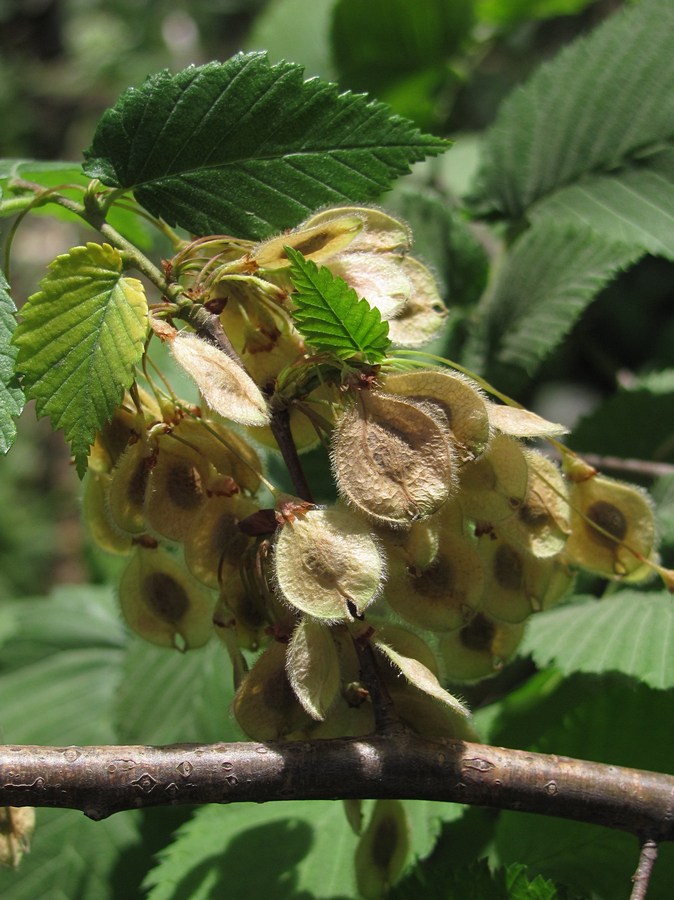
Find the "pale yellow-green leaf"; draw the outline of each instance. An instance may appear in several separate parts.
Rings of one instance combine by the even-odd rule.
[[[36,400],[37,415],[49,415],[55,428],[62,428],[71,445],[79,473],[83,474],[89,449],[97,432],[109,419],[133,380],[134,367],[141,358],[147,330],[147,303],[143,287],[138,280],[124,276],[122,255],[111,246],[88,243],[56,258],[51,264],[38,292],[31,296],[22,309],[22,320],[15,331],[14,343],[18,348],[17,369],[23,376],[23,385],[27,398]]]

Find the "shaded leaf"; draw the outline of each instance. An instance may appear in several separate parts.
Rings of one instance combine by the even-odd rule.
[[[117,737],[112,727],[112,701],[124,654],[124,637],[110,590],[78,586],[67,587],[47,598],[15,601],[7,606],[13,613],[13,630],[3,646],[2,661],[5,670],[0,677],[0,727],[4,741],[53,745],[116,743]],[[0,893],[4,900],[32,900],[49,895],[50,900],[112,900],[127,893],[123,879],[131,875],[117,871],[120,856],[139,841],[137,812],[126,813],[95,823],[74,810],[39,809],[31,852],[25,856],[18,871],[0,870]]]
[[[295,291],[292,296],[294,306],[293,317],[306,342],[312,347],[330,352],[343,359],[359,356],[365,361],[375,363],[382,361],[391,342],[388,338],[388,324],[382,320],[379,310],[373,308],[340,278],[333,275],[327,267],[318,268],[313,261],[305,259],[302,254],[288,247],[286,253],[291,261],[290,272]]]
[[[531,654],[538,666],[555,665],[564,675],[575,672],[598,673],[617,671],[637,679],[654,688],[667,689],[674,687],[674,600],[668,592],[655,593],[623,590],[600,601],[589,597],[578,598],[578,602],[532,617],[519,653],[523,655]]]
[[[370,92],[391,104],[394,109],[420,123],[432,123],[436,115],[437,96],[452,74],[447,62],[460,50],[470,33],[474,17],[472,0],[428,0],[414,4],[401,0],[370,0],[366,4],[355,0],[338,0],[333,9],[332,38],[333,52],[341,83],[354,90]]]
[[[636,869],[639,855],[639,842],[635,837],[626,833],[584,823],[528,814],[507,812],[502,814],[497,828],[496,851],[498,861],[507,866],[517,862],[526,864],[530,877],[538,873],[543,877],[570,886],[568,893],[559,896],[572,898],[587,897],[593,900],[630,900],[632,887],[632,875]],[[648,890],[648,900],[670,900],[672,880],[674,876],[674,846],[662,845]]]
[[[550,195],[532,209],[531,214],[534,220],[543,217],[552,218],[556,223],[566,222],[583,227],[589,227],[609,240],[640,247],[652,254],[674,259],[674,148],[656,154],[635,165],[609,173],[589,176]]]
[[[149,874],[143,886],[149,890],[149,900],[176,900],[183,895],[192,900],[206,900],[221,895],[233,900],[262,896],[270,900],[310,897],[343,900],[355,897],[354,855],[358,839],[349,826],[341,803],[333,801],[284,801],[263,804],[240,803],[228,808],[212,806],[199,809],[191,820],[179,830],[173,843],[159,854],[159,863]],[[404,803],[410,826],[412,856],[426,856],[430,851],[443,818],[448,821],[460,815],[460,807],[453,804],[410,801]]]
[[[427,900],[522,900],[582,900],[577,894],[572,894],[565,889],[556,887],[552,882],[539,876],[530,880],[525,866],[513,864],[505,868],[490,869],[487,859],[479,859],[469,864],[446,866],[440,857],[436,857],[438,863],[433,867],[421,863],[389,894],[390,900],[415,900],[421,895]]]
[[[233,233],[241,237],[262,238],[297,224],[319,206],[374,199],[414,162],[447,148],[446,141],[419,133],[409,122],[391,116],[385,106],[354,94],[339,94],[336,86],[314,79],[304,82],[301,67],[284,61],[271,67],[263,53],[238,54],[226,62],[188,68],[174,76],[166,71],[152,76],[140,87],[126,91],[99,123],[83,170],[111,186],[133,190],[138,201],[152,213],[198,234]]]
[[[483,206],[515,219],[535,201],[589,173],[607,172],[652,149],[671,146],[674,136],[674,55],[670,52],[674,37],[674,6],[667,0],[645,0],[608,18],[598,29],[564,49],[552,62],[541,67],[527,83],[509,96],[487,138],[477,197]]]
[[[141,359],[146,332],[147,303],[141,282],[123,276],[123,261],[120,253],[108,245],[90,243],[55,258],[41,284],[41,290],[28,299],[22,310],[22,320],[15,333],[14,341],[18,347],[17,368],[23,375],[23,384],[27,398],[36,400],[37,415],[49,415],[55,428],[62,428],[71,444],[79,473],[83,474],[89,449],[99,428],[107,422],[133,379],[134,366]]]
[[[615,395],[605,400],[593,411],[580,419],[568,441],[569,445],[576,450],[646,460],[653,459],[674,461],[674,447],[671,442],[674,429],[674,384],[665,372],[653,374],[646,380],[640,379],[628,389],[620,388]]]
[[[16,309],[9,293],[9,285],[0,270],[0,453],[6,453],[13,443],[16,433],[14,418],[20,414],[23,408],[24,400],[23,393],[16,379],[14,370],[17,351],[10,343],[16,327],[15,313]]]
[[[587,228],[559,225],[547,219],[537,223],[522,235],[513,246],[499,271],[490,297],[485,307],[477,335],[473,339],[473,358],[468,364],[477,369],[494,355],[502,362],[520,366],[532,374],[544,357],[556,347],[599,291],[618,272],[635,262],[642,253],[639,249],[605,240]]]

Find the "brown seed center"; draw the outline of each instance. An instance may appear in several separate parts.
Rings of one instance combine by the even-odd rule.
[[[160,572],[155,572],[146,576],[143,583],[145,599],[149,607],[158,617],[171,624],[176,624],[182,619],[189,607],[189,598],[183,587],[170,575]]]

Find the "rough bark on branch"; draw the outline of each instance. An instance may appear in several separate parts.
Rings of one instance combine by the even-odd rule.
[[[561,757],[448,740],[432,741],[409,735],[314,741],[216,744],[204,745],[68,747],[0,746],[0,805],[65,807],[79,809],[95,820],[126,809],[163,805],[294,799],[411,798],[459,802],[569,818],[627,831],[653,843],[674,840],[674,776]]]

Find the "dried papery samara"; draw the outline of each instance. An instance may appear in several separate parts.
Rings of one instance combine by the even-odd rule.
[[[35,827],[35,810],[31,807],[1,807],[0,812],[0,866],[16,868],[19,864],[23,855],[29,850],[31,837]]]
[[[570,483],[569,500],[571,508],[571,534],[565,546],[564,556],[572,564],[611,578],[623,578],[634,581],[646,578],[653,572],[646,562],[655,555],[656,528],[651,500],[646,493],[633,486],[598,474],[584,480]]]
[[[427,404],[446,423],[457,452],[458,459],[463,462],[474,459],[484,452],[490,438],[490,427],[485,400],[477,385],[460,375],[441,370],[431,370],[392,374],[384,380],[384,390],[399,397],[405,398],[420,404]]]
[[[418,519],[431,515],[443,505],[454,489],[454,467],[448,432],[444,425],[414,403],[371,391],[362,391],[353,406],[345,411],[336,426],[333,438],[333,467],[339,489],[352,505],[379,524],[403,528]]]
[[[119,595],[122,614],[129,627],[146,640],[157,645],[184,650],[202,647],[212,635],[212,617],[215,604],[215,596],[191,577],[189,573],[177,560],[162,549],[149,549],[139,545],[134,551],[122,575],[119,586]]]
[[[179,332],[171,343],[172,354],[179,366],[192,378],[210,407],[225,418],[242,425],[259,426],[269,423],[269,414],[265,398],[253,380],[240,365],[216,347],[192,333]]]
[[[371,534],[366,523],[348,510],[340,507],[313,508],[285,523],[278,533],[273,558],[275,584],[279,596],[291,606],[317,619],[328,621],[350,621],[360,617],[379,595],[385,574],[385,565],[380,549]]]

